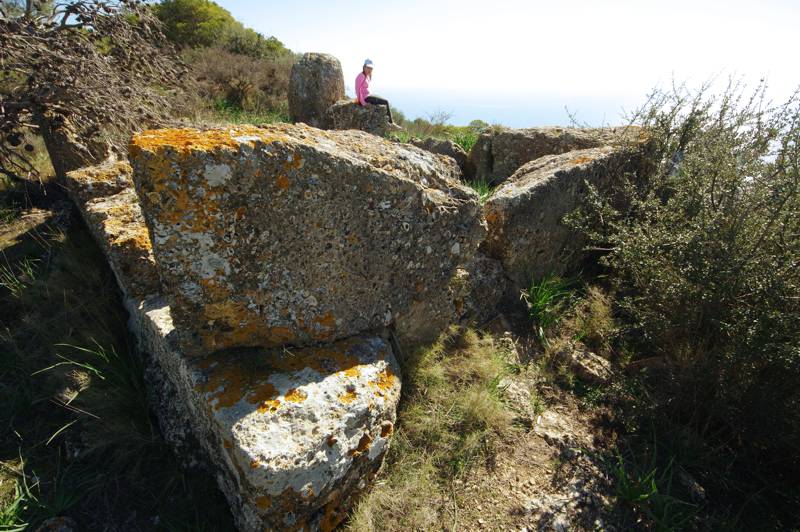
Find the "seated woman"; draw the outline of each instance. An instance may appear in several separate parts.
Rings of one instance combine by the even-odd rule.
[[[369,92],[369,85],[373,68],[373,62],[367,58],[364,63],[361,73],[357,75],[355,87],[358,103],[363,106],[367,106],[369,104],[386,106],[390,124],[394,124],[389,102],[385,99],[377,96],[371,96]]]

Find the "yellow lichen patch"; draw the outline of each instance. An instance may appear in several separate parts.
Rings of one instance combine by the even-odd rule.
[[[267,400],[262,403],[257,409],[258,413],[265,414],[270,414],[275,413],[278,409],[281,403],[278,399],[274,399],[272,400]]]
[[[359,366],[353,366],[343,371],[344,375],[348,377],[355,378],[356,378],[360,375]]]
[[[261,464],[261,461],[257,459],[253,459],[250,463],[250,468],[254,469],[258,468]]]
[[[306,400],[307,396],[307,393],[301,390],[295,389],[290,389],[285,395],[285,400],[291,402],[296,403],[300,403]]]
[[[349,454],[352,456],[358,456],[368,451],[373,441],[371,436],[366,432],[360,439],[358,444],[356,448],[349,451],[348,455]]]
[[[257,496],[255,500],[257,507],[261,510],[266,510],[272,506],[272,497],[265,495]]]
[[[203,384],[199,386],[200,391],[204,392],[208,403],[212,405],[214,410],[231,407],[244,398],[251,404],[261,404],[274,399],[278,394],[274,386],[270,383],[260,379],[253,373],[234,364],[228,364],[213,369]]]
[[[304,161],[302,157],[298,152],[294,152],[291,156],[291,160],[287,161],[284,165],[284,168],[287,170],[291,168],[295,169],[299,169],[303,167]]]
[[[230,149],[237,149],[241,141],[235,139],[239,137],[258,140],[267,143],[283,139],[275,132],[252,126],[242,125],[234,128],[216,129],[202,131],[190,128],[180,129],[167,129],[147,130],[133,137],[130,147],[131,154],[135,156],[142,150],[155,151],[164,147],[169,147],[181,152],[186,152],[194,150],[207,151],[219,148]]]
[[[385,393],[389,391],[395,386],[397,378],[394,374],[391,369],[388,367],[379,373],[376,380],[370,382],[370,386],[376,387],[378,390],[378,394],[382,396]]]
[[[220,284],[219,282],[213,279],[200,279],[200,284],[203,289],[203,293],[205,298],[213,300],[220,300],[229,297],[230,293],[228,289]]]
[[[339,399],[342,403],[349,404],[356,400],[357,396],[356,392],[352,390],[349,390],[339,395]]]
[[[276,186],[282,190],[285,190],[289,188],[290,184],[288,177],[284,175],[281,175],[277,177],[276,182]]]

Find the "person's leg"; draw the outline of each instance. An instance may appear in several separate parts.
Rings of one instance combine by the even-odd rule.
[[[365,100],[369,103],[376,105],[383,105],[386,107],[390,123],[394,123],[389,102],[385,99],[377,96],[368,96]]]

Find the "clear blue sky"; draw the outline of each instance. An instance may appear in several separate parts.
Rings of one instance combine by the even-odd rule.
[[[739,76],[753,83],[766,76],[774,99],[784,99],[800,82],[798,60],[800,17],[800,0],[548,0],[504,0],[300,1],[216,0],[247,26],[267,35],[274,35],[295,52],[328,52],[340,58],[349,90],[364,58],[375,61],[374,89],[411,115],[456,109],[491,118],[497,115],[513,118],[520,105],[541,109],[518,119],[536,122],[557,121],[565,104],[589,121],[614,121],[620,110],[635,108],[653,86],[670,84],[673,79],[698,84],[713,77]],[[454,122],[469,121],[458,110]]]

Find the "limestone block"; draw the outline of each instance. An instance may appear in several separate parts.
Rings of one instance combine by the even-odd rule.
[[[474,165],[477,178],[496,184],[502,183],[526,163],[547,155],[555,155],[577,150],[606,146],[620,145],[639,138],[642,129],[632,126],[628,127],[588,128],[560,127],[544,127],[521,129],[494,127],[481,134],[469,154],[470,162]]]
[[[539,280],[549,274],[562,275],[580,268],[583,258],[583,240],[563,223],[563,217],[577,208],[587,190],[586,182],[601,188],[606,186],[624,172],[636,170],[636,155],[628,150],[605,147],[590,149],[543,157],[524,165],[489,198],[484,206],[484,214],[490,230],[483,248],[488,255],[501,261],[507,275],[517,289],[527,287],[533,279]]]
[[[306,53],[291,69],[288,97],[290,115],[293,122],[302,122],[314,127],[328,128],[326,113],[327,109],[336,102],[345,97],[344,80],[341,66],[339,60],[331,55],[319,53]]]
[[[386,107],[377,105],[363,106],[349,99],[337,101],[326,112],[328,128],[339,130],[360,130],[384,138],[389,130],[389,121]]]
[[[338,339],[391,324],[416,301],[445,290],[458,264],[472,256],[485,233],[476,194],[458,182],[456,164],[413,147],[399,145],[358,131],[324,131],[301,125],[280,124],[265,128],[243,127],[209,130],[160,130],[144,132],[133,139],[131,149],[136,187],[150,232],[162,282],[187,354],[200,354],[235,346],[305,345]]]

